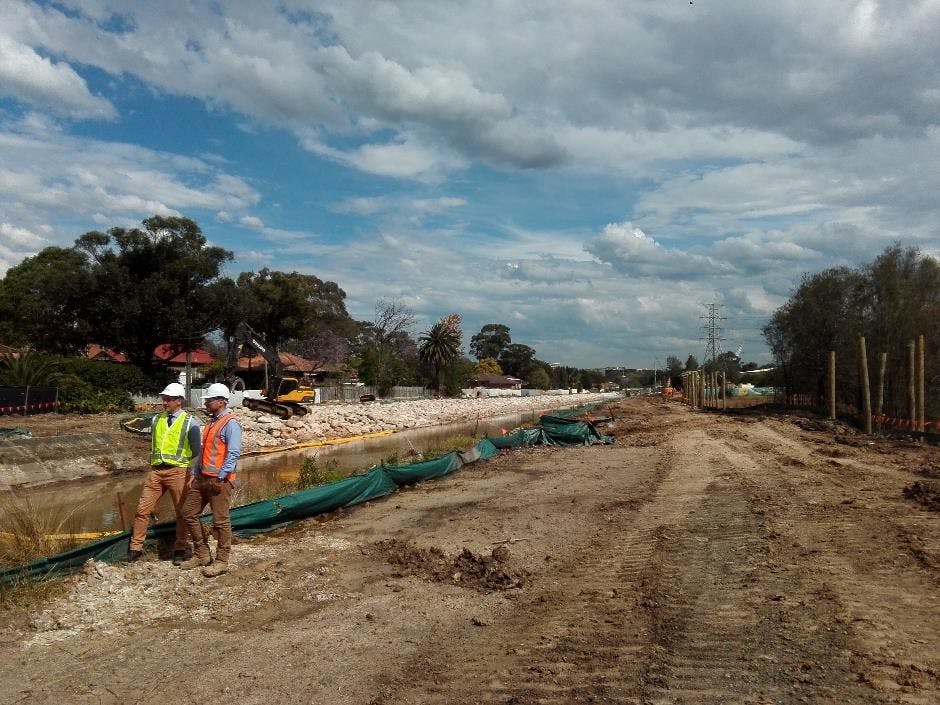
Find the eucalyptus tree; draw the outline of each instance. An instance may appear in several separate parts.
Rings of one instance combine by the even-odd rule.
[[[92,331],[86,316],[87,309],[94,307],[91,270],[88,260],[80,250],[73,248],[49,247],[10,268],[0,282],[0,343],[23,347],[28,346],[40,351],[63,354],[73,354],[84,349],[92,339]]]
[[[887,249],[862,271],[867,281],[862,299],[868,348],[873,363],[882,353],[886,353],[885,408],[893,415],[906,415],[909,367],[909,343],[924,335],[927,346],[925,359],[927,386],[936,387],[940,381],[940,296],[940,262],[930,257],[924,256],[915,248],[904,248],[896,244]],[[930,414],[940,412],[940,401],[934,399]]]
[[[673,387],[681,387],[683,367],[681,360],[676,356],[666,356],[666,371]]]
[[[511,345],[510,329],[506,325],[495,323],[483,325],[480,332],[471,337],[470,348],[471,352],[478,361],[487,358],[498,359],[507,346]]]
[[[836,351],[838,376],[840,380],[840,398],[854,402],[857,391],[857,338],[864,330],[864,297],[867,284],[863,274],[843,266],[804,276],[802,282],[788,301],[775,312],[763,330],[764,336],[780,368],[787,393],[808,393],[823,398],[825,391],[829,351]]]
[[[346,292],[334,282],[322,280],[313,275],[294,272],[288,273],[265,268],[257,272],[243,272],[238,276],[237,287],[240,291],[243,319],[263,336],[268,344],[275,348],[291,339],[307,339],[315,336],[328,328],[339,334],[352,335],[355,326],[345,307]]]
[[[141,369],[150,370],[153,366],[153,350],[161,343],[177,344],[182,351],[197,346],[205,335],[219,326],[219,286],[222,263],[232,259],[232,253],[220,247],[209,246],[198,225],[188,218],[155,216],[142,221],[143,228],[112,228],[106,233],[91,231],[76,239],[75,249],[85,254],[89,262],[90,282],[84,314],[95,341],[120,350]]]
[[[503,350],[498,359],[500,365],[506,374],[521,378],[526,376],[535,358],[536,350],[527,345],[521,344],[510,344]]]

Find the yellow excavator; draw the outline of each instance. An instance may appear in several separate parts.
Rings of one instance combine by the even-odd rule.
[[[293,415],[306,415],[309,410],[305,404],[312,403],[316,400],[316,390],[294,377],[284,376],[284,367],[276,351],[268,346],[264,338],[258,334],[245,322],[240,322],[236,329],[234,343],[231,347],[228,366],[230,387],[234,388],[238,383],[245,384],[239,379],[234,377],[235,365],[240,349],[247,347],[259,353],[273,369],[274,375],[268,388],[262,390],[262,399],[245,397],[242,403],[250,409],[265,411],[286,420]]]

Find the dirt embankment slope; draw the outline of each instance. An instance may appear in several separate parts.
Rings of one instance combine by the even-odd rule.
[[[617,409],[616,446],[516,451],[341,515],[236,546],[232,572],[212,581],[162,562],[100,568],[76,579],[72,593],[30,616],[9,615],[0,646],[0,702],[61,703],[395,703],[940,703],[940,527],[937,513],[903,492],[915,482],[935,483],[940,461],[936,450],[865,438],[798,417],[718,416],[655,400],[632,400]]]

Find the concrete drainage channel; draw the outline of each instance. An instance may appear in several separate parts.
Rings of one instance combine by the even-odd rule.
[[[100,467],[98,475],[107,475],[119,468],[141,467],[144,459],[139,449],[127,446],[126,432],[112,432],[36,437],[15,437],[0,440],[0,490],[73,480],[89,476],[89,467]]]

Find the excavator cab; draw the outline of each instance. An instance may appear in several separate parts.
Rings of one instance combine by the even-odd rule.
[[[282,377],[274,379],[274,385],[277,389],[276,401],[279,403],[289,402],[302,403],[313,403],[316,398],[316,390],[304,384],[296,378],[292,377]]]

